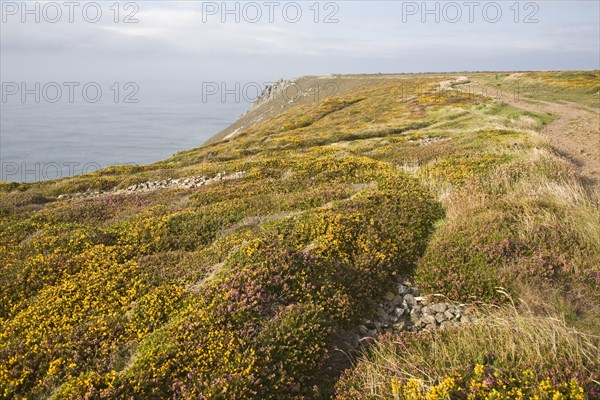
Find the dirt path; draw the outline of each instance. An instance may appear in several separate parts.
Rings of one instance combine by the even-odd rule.
[[[543,129],[542,134],[560,154],[574,163],[587,183],[598,188],[600,184],[600,115],[571,103],[549,103],[545,102],[531,103],[521,101],[519,102],[507,103],[518,108],[533,112],[547,112],[559,117]]]
[[[572,162],[577,168],[585,183],[591,187],[600,199],[600,110],[594,110],[579,104],[566,102],[556,103],[552,102],[516,100],[510,96],[500,99],[505,103],[517,108],[536,113],[549,113],[557,117],[553,122],[549,124],[542,130],[542,134],[556,150],[559,154]]]

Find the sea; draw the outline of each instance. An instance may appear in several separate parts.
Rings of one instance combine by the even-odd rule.
[[[199,84],[150,83],[129,85],[119,82],[94,83],[86,88],[87,95],[78,86],[72,93],[61,83],[57,84],[63,88],[40,87],[37,93],[34,85],[23,88],[30,91],[23,97],[18,94],[2,97],[0,104],[0,181],[17,182],[33,182],[67,177],[92,172],[111,165],[144,165],[165,159],[179,151],[192,149],[200,146],[213,135],[233,123],[239,115],[248,109],[254,99],[247,96],[238,95],[231,90],[224,94],[219,93],[221,85],[212,83],[209,88]]]

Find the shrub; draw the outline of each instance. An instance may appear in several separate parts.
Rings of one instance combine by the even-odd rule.
[[[158,247],[162,250],[182,250],[191,251],[206,246],[216,239],[221,230],[230,226],[234,223],[242,219],[244,214],[238,201],[233,204],[222,205],[226,207],[207,207],[199,211],[194,212],[186,211],[169,216],[165,224],[165,233],[159,239]]]
[[[511,157],[501,154],[466,154],[462,155],[452,155],[434,162],[430,164],[420,171],[420,174],[428,179],[459,185],[475,181],[483,178],[498,166],[509,161]]]
[[[115,374],[111,373],[103,375],[96,372],[90,372],[75,377],[69,380],[59,387],[56,391],[50,398],[54,400],[73,400],[99,398],[105,398],[109,396],[111,391],[110,389],[115,379]]]
[[[252,348],[253,338],[243,339],[239,332],[216,324],[212,314],[192,302],[181,317],[173,319],[170,323],[149,337],[140,345],[134,364],[118,376],[109,397],[160,399],[171,397],[180,398],[212,398],[219,399],[230,398],[239,399],[252,398],[256,393],[256,357]]]
[[[311,303],[291,305],[281,309],[274,318],[265,325],[257,337],[258,366],[262,387],[258,392],[261,399],[302,398],[322,398],[324,394],[320,388],[326,383],[323,374],[323,366],[328,357],[329,344],[332,330],[330,325],[324,317],[322,309]]]
[[[157,287],[138,299],[132,311],[125,329],[130,332],[132,337],[140,339],[165,323],[171,318],[175,316],[178,309],[184,298],[185,294],[184,289],[177,285],[171,284]]]
[[[512,289],[509,270],[516,254],[509,238],[515,237],[514,222],[507,216],[491,211],[480,211],[469,219],[447,224],[436,232],[418,265],[415,278],[419,286],[424,292],[441,294],[458,301],[471,301],[475,299],[487,302],[501,301],[505,298],[498,295],[497,288]]]
[[[39,397],[51,390],[58,379],[68,379],[90,369],[102,371],[110,367],[112,353],[128,339],[123,327],[125,311],[129,304],[147,290],[136,263],[130,261],[124,262],[118,251],[104,246],[95,246],[77,256],[75,262],[81,266],[70,278],[52,286],[45,286],[27,307],[15,314],[13,318],[3,324],[3,330],[0,334],[0,386],[5,397],[18,397],[28,393],[32,396]]]
[[[117,375],[113,396],[156,398],[172,397],[197,398],[284,398],[327,397],[331,384],[322,373],[328,360],[333,329],[350,325],[373,305],[371,300],[390,285],[394,274],[412,267],[423,250],[436,218],[440,217],[441,209],[416,181],[403,177],[389,177],[379,182],[380,189],[367,190],[349,200],[341,200],[330,208],[318,209],[274,223],[257,237],[240,243],[211,281],[195,289],[195,295],[187,298],[187,308],[160,329],[167,313],[172,315],[181,293],[168,286],[149,292],[137,301],[129,321],[132,332],[142,338],[134,364]],[[151,333],[145,327],[159,328]]]
[[[337,182],[352,183],[362,183],[374,180],[389,170],[389,166],[365,157],[346,156],[341,158],[329,157],[321,157],[308,159],[294,166],[294,169],[300,179],[309,177],[320,182],[339,183]]]
[[[166,226],[166,221],[168,217],[164,215],[162,208],[157,208],[135,215],[126,221],[120,222],[111,226],[110,230],[117,238],[116,245],[122,248],[131,256],[149,254],[157,251],[167,231]]]
[[[434,237],[419,264],[416,275],[416,280],[423,290],[430,293],[437,293],[461,301],[479,300],[486,302],[501,301],[505,298],[498,293],[498,288],[509,290],[515,289],[516,280],[525,281],[531,278],[543,278],[552,283],[565,283],[569,281],[586,281],[593,286],[597,285],[594,278],[598,270],[585,261],[586,255],[591,254],[591,250],[581,243],[576,232],[566,227],[537,225],[527,230],[518,229],[514,220],[510,215],[510,211],[505,208],[502,215],[489,211],[478,211],[471,220],[450,224],[441,229]]]

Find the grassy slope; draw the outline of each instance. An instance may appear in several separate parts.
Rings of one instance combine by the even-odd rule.
[[[0,199],[0,397],[17,398],[143,397],[148,398],[318,398],[331,396],[337,371],[331,362],[332,344],[341,330],[352,327],[386,291],[395,273],[414,273],[422,289],[460,300],[502,304],[496,286],[530,300],[535,315],[557,315],[583,331],[598,332],[599,212],[572,166],[554,154],[538,133],[553,118],[521,111],[484,97],[434,91],[438,82],[452,78],[438,75],[328,77],[339,88],[334,97],[323,99],[308,96],[297,103],[283,103],[259,112],[268,117],[258,121],[253,115],[233,139],[215,142],[145,167],[110,168],[90,175],[30,185],[2,183]],[[93,189],[124,188],[136,182],[214,173],[248,171],[242,179],[186,190],[169,190],[57,202],[57,195]],[[390,379],[397,379],[394,397],[406,382],[401,374],[386,369],[373,383],[359,365],[337,388],[342,391],[390,395]],[[552,375],[551,390],[590,390],[598,365],[584,357],[572,357],[572,374]],[[481,346],[459,360],[466,367],[485,362],[481,329],[447,334]],[[557,95],[595,106],[594,92],[568,86]],[[451,363],[447,368],[427,374],[429,387],[437,385],[459,365]],[[537,383],[546,378],[548,358],[530,359]],[[505,374],[518,373],[525,366],[502,361],[493,365]],[[506,331],[526,355],[538,344],[517,340],[518,331]],[[581,72],[577,85],[597,86],[597,78]],[[557,332],[565,343],[579,343],[566,328]],[[559,385],[575,377],[575,389]],[[565,349],[565,357],[588,345]],[[496,80],[496,75],[479,74],[480,79]],[[528,74],[545,83],[545,74]],[[321,78],[304,78],[304,87]],[[546,85],[553,89],[560,76]]]
[[[510,73],[503,73],[487,76],[484,80],[485,83],[491,86],[499,84],[504,87],[520,87],[523,94],[528,98],[539,100],[552,101],[565,101],[572,102],[597,109],[600,107],[600,71],[561,71]]]

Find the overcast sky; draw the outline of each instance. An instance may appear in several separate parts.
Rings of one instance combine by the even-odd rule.
[[[2,81],[31,80],[52,81],[104,80],[143,81],[271,80],[276,78],[313,74],[485,70],[599,69],[599,1],[516,1],[431,2],[373,1],[301,2],[227,2],[226,7],[234,12],[225,15],[222,2],[179,1],[149,1],[121,2],[118,15],[112,1],[101,2],[101,16],[96,23],[96,5],[86,6],[84,2],[69,6],[62,2],[27,2],[30,13],[23,9],[23,3],[2,0],[1,51]],[[132,23],[124,23],[128,15]]]

